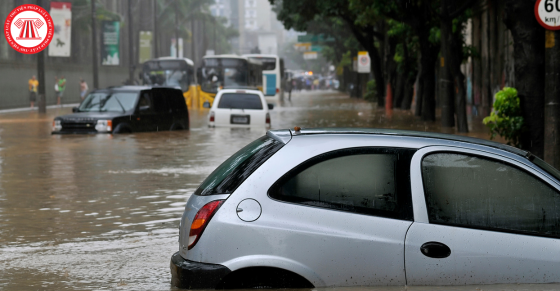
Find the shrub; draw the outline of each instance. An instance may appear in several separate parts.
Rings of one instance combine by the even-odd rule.
[[[515,88],[505,87],[504,89],[496,93],[493,108],[491,115],[484,118],[483,123],[491,130],[491,140],[497,135],[504,137],[509,145],[520,147],[520,137],[524,127],[524,120],[521,114],[520,101]]]

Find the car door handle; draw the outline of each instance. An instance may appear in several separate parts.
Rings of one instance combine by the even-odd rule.
[[[421,251],[425,256],[433,258],[444,258],[448,257],[451,253],[451,252],[450,248],[446,245],[442,243],[438,242],[425,242],[420,248]]]

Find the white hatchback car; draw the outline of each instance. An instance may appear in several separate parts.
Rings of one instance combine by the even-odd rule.
[[[275,130],[246,146],[223,163],[206,179],[188,200],[180,225],[178,251],[171,258],[172,284],[178,287],[196,289],[329,287],[387,285],[446,285],[560,282],[560,172],[528,152],[493,142],[460,136],[388,129],[296,129]]]
[[[267,103],[261,91],[249,89],[223,89],[218,92],[209,113],[208,118],[209,126],[214,127],[218,126],[237,127],[271,127],[271,121],[269,112],[274,106]],[[209,107],[209,103],[205,103],[203,107]]]

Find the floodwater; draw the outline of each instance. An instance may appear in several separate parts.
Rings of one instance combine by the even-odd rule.
[[[205,124],[206,111],[191,111],[191,130],[185,131],[144,133],[125,135],[77,135],[63,136],[50,134],[52,120],[55,115],[70,113],[70,108],[49,109],[46,116],[34,112],[4,113],[0,117],[0,290],[174,290],[170,285],[169,262],[171,255],[178,250],[178,225],[186,201],[198,185],[213,169],[234,152],[265,133],[264,129],[247,129],[209,128]],[[387,114],[370,103],[333,92],[294,93],[291,100],[278,105],[271,113],[273,128],[308,127],[378,127],[438,131],[438,124],[422,122],[407,112],[397,111]],[[555,285],[498,285],[494,286],[472,286],[459,288],[427,287],[409,288],[405,290],[553,290]],[[327,290],[402,290],[406,287],[390,288],[333,288]],[[488,137],[487,133],[478,120],[471,136]]]

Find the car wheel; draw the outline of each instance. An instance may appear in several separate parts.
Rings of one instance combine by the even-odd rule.
[[[132,131],[130,127],[124,124],[119,124],[113,131],[114,134],[121,134],[132,133]]]
[[[178,124],[174,124],[172,125],[170,130],[173,131],[178,130],[182,130],[185,128],[182,125],[177,123]]]

